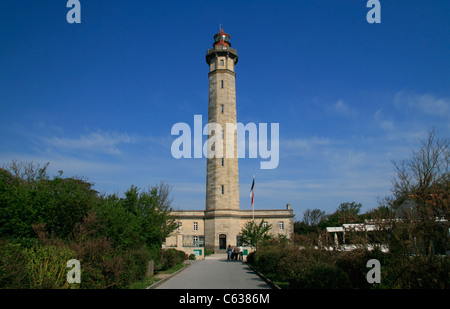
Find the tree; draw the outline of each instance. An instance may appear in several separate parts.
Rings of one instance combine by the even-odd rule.
[[[114,246],[120,247],[124,250],[128,250],[140,247],[145,242],[142,231],[141,223],[139,217],[134,213],[128,210],[123,204],[118,196],[113,194],[101,198],[99,202],[92,211],[95,213],[102,224],[101,231],[102,235],[108,235],[108,238],[113,242]]]
[[[343,224],[360,222],[362,220],[359,215],[362,205],[361,203],[351,202],[345,202],[340,204],[335,212],[331,214],[327,214],[322,216],[320,221],[318,227],[323,230],[327,227],[333,227],[340,226]]]
[[[50,163],[48,162],[41,167],[40,163],[35,163],[32,161],[28,162],[24,162],[15,160],[14,160],[4,166],[4,169],[7,170],[15,177],[29,183],[33,183],[39,180],[43,179],[47,179],[49,178],[46,171]]]
[[[321,211],[320,209],[316,209],[312,210],[308,209],[304,211],[303,216],[303,220],[302,220],[306,225],[311,226],[318,225],[325,215],[325,211]]]
[[[440,256],[450,249],[449,223],[450,211],[449,195],[450,191],[449,178],[449,138],[440,139],[435,130],[430,130],[426,140],[420,140],[420,145],[418,149],[413,151],[410,159],[393,162],[395,173],[393,180],[392,196],[388,196],[380,204],[379,210],[371,214],[372,223],[378,227],[378,231],[374,234],[380,243],[386,243],[389,249],[389,285],[401,288],[445,288],[449,286],[448,275],[450,267],[450,261]]]
[[[450,202],[449,198],[450,186],[450,174],[449,170],[450,156],[450,139],[441,139],[433,129],[429,132],[426,140],[420,140],[420,147],[417,151],[413,150],[411,159],[394,162],[395,174],[393,181],[393,193],[394,197],[390,206],[395,212],[396,220],[393,224],[399,233],[393,235],[393,240],[400,244],[403,249],[412,252],[418,252],[426,254],[434,254],[437,249],[448,249],[450,242],[448,234],[450,211]]]
[[[0,236],[15,238],[33,237],[32,223],[44,223],[48,231],[54,232],[56,236],[64,238],[71,233],[76,223],[79,223],[88,212],[97,202],[98,197],[96,191],[92,189],[93,184],[77,177],[65,178],[61,177],[62,173],[52,179],[48,177],[46,170],[49,164],[41,166],[32,162],[23,162],[13,161],[0,170]]]
[[[444,186],[448,185],[450,175],[449,171],[450,157],[450,139],[440,139],[435,130],[429,131],[427,140],[420,140],[421,145],[418,151],[412,151],[412,158],[407,160],[403,160],[399,162],[393,161],[396,174],[393,180],[393,192],[395,197],[401,201],[407,199],[412,194],[416,195],[421,194],[428,199],[430,191],[437,188],[437,186]]]
[[[254,221],[250,221],[241,229],[241,243],[244,245],[248,245],[257,249],[257,248],[261,241],[266,240],[272,238],[269,234],[269,230],[271,229],[272,225],[268,224],[264,224],[265,222],[263,219],[258,225]]]
[[[339,218],[339,220],[342,224],[359,222],[359,218],[358,217],[362,205],[363,204],[354,202],[348,203],[350,202],[346,202],[340,204],[336,212]]]
[[[302,246],[313,246],[319,244],[320,233],[321,227],[320,229],[319,225],[326,217],[325,212],[318,209],[310,210],[312,209],[308,209],[304,211],[302,221],[294,222],[294,232],[297,236],[293,238],[294,241]]]
[[[170,186],[162,182],[159,185],[153,186],[147,190],[139,193],[139,189],[133,185],[129,190],[125,192],[125,199],[121,200],[126,210],[134,214],[139,218],[143,236],[148,247],[161,247],[161,245],[170,234],[172,232],[176,229],[175,217],[171,214],[173,210],[171,206],[172,199],[170,197]]]

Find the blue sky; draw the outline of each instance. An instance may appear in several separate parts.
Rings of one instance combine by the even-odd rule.
[[[65,176],[85,176],[102,193],[122,193],[133,184],[143,189],[163,180],[172,186],[173,206],[180,209],[205,209],[206,159],[174,159],[169,149],[176,137],[170,135],[171,127],[179,121],[193,125],[194,115],[202,115],[206,123],[208,99],[208,67],[205,61],[206,50],[212,46],[214,35],[222,24],[239,56],[236,81],[238,122],[280,123],[280,162],[275,170],[260,170],[260,159],[241,159],[239,164],[241,209],[251,209],[249,194],[252,176],[256,174],[255,207],[261,209],[283,208],[290,202],[299,221],[305,209],[319,208],[331,214],[342,202],[356,201],[363,204],[363,211],[377,207],[377,197],[389,196],[393,171],[392,160],[407,159],[433,126],[443,138],[450,136],[450,1],[381,0],[381,24],[369,24],[366,20],[366,0],[264,1],[91,1],[81,0],[81,24],[68,24],[66,1],[38,1],[3,0],[0,7],[0,165],[15,160],[49,163],[51,176],[63,169]]]

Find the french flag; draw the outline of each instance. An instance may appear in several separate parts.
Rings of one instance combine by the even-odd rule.
[[[255,179],[255,175],[253,175],[253,180],[250,192],[251,201],[251,205],[255,204],[254,203],[254,189]]]

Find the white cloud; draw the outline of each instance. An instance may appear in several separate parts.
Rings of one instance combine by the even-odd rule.
[[[326,138],[321,138],[314,136],[310,138],[300,138],[288,139],[280,141],[280,146],[282,147],[282,151],[287,153],[279,153],[284,156],[295,155],[308,155],[312,154],[320,147],[326,146],[331,144],[330,140]]]
[[[375,120],[380,127],[384,130],[389,131],[395,130],[394,123],[392,120],[388,120],[384,119],[384,116],[381,110],[382,109],[378,110],[377,110],[374,116]]]
[[[132,144],[137,141],[137,137],[131,137],[125,133],[120,134],[114,133],[97,132],[81,136],[78,138],[65,138],[60,137],[42,138],[47,147],[56,148],[63,151],[72,150],[85,150],[93,152],[97,152],[117,155],[121,153],[118,145],[125,144]]]
[[[332,105],[331,111],[341,116],[347,117],[351,118],[356,116],[357,114],[356,110],[352,108],[346,103],[342,100],[338,100],[337,102]]]
[[[412,108],[429,115],[450,118],[450,98],[438,98],[430,93],[424,94],[420,94],[412,93],[404,91],[401,91],[396,94],[394,98],[394,102],[395,106],[399,109]]]

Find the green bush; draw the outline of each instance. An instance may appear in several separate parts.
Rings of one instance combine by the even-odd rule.
[[[381,272],[382,278],[387,275],[388,265],[389,261],[388,260],[389,255],[378,250],[371,251],[364,249],[359,249],[347,252],[336,255],[336,265],[341,269],[347,274],[353,288],[361,289],[368,288],[376,288],[380,286],[368,283],[366,277],[368,271],[370,270],[367,266],[367,262],[372,259],[377,259],[380,263],[382,267]]]
[[[124,256],[124,269],[121,275],[121,287],[126,287],[132,283],[142,280],[145,276],[147,271],[147,265],[151,258],[151,254],[149,250],[144,246],[143,247],[127,252]]]
[[[0,288],[14,289],[21,288],[28,288],[28,283],[26,269],[26,258],[20,245],[18,244],[13,244],[3,240],[0,243]]]
[[[31,163],[21,163],[13,162],[10,166],[10,171],[0,168],[0,237],[9,237],[17,239],[34,236],[32,224],[43,222],[48,230],[53,232],[58,237],[65,238],[71,233],[75,224],[80,222],[90,209],[98,200],[96,193],[92,188],[93,184],[87,182],[82,179],[55,177],[50,180],[45,171],[48,164],[41,169],[39,165]]]
[[[350,288],[351,284],[346,273],[341,269],[336,266],[318,263],[315,263],[306,267],[300,272],[296,276],[289,279],[289,287],[293,289],[341,289]]]
[[[294,246],[292,246],[286,253],[283,258],[279,262],[278,269],[280,280],[287,281],[297,277],[299,273],[304,272],[305,269],[312,265],[317,264],[322,264],[333,265],[335,252],[331,252],[322,250],[318,250],[313,248],[299,249]]]
[[[271,279],[277,281],[282,279],[283,275],[280,271],[280,263],[283,258],[290,252],[294,250],[298,251],[298,248],[295,248],[289,244],[285,239],[275,239],[264,240],[260,246],[259,246],[257,251],[250,253],[247,257],[247,261],[255,267],[262,273],[266,275]]]
[[[127,250],[142,246],[144,240],[140,219],[136,214],[126,210],[118,197],[114,195],[110,195],[100,200],[98,204],[92,210],[96,215],[96,216],[101,223],[100,231],[99,232],[104,235],[108,235],[108,237],[116,248],[120,246],[123,250]]]
[[[119,248],[114,247],[111,242],[107,237],[99,235],[98,232],[101,228],[96,215],[91,213],[83,219],[82,223],[76,225],[74,230],[72,239],[69,243],[70,248],[76,252],[81,264],[81,288],[115,288],[121,286],[124,282],[120,279],[125,268],[124,259]]]
[[[186,258],[186,256],[185,252],[174,249],[170,248],[172,249],[167,249],[161,250],[160,255],[160,262],[162,266],[163,269],[168,269],[178,264],[183,263]]]
[[[0,168],[0,239],[7,239],[16,244],[0,242],[0,288],[67,288],[65,275],[69,269],[65,267],[69,255],[77,257],[81,265],[81,288],[116,288],[127,287],[132,282],[142,279],[146,273],[148,261],[153,260],[158,264],[161,255],[165,269],[186,260],[185,253],[178,251],[160,254],[161,246],[167,236],[176,228],[175,219],[172,215],[170,187],[163,183],[141,192],[137,187],[133,186],[125,192],[125,197],[100,195],[93,189],[93,185],[82,178],[62,178],[62,171],[51,179],[46,172],[48,164],[43,165],[13,161],[4,168]]]
[[[278,277],[278,264],[281,259],[284,255],[280,252],[276,252],[268,251],[257,255],[257,258],[256,265],[259,271],[271,277],[272,278]]]
[[[33,289],[38,288],[43,288],[47,289],[52,288],[69,288],[69,284],[66,277],[69,270],[67,267],[67,261],[76,258],[76,253],[67,247],[47,246],[39,246],[23,250],[26,257],[26,268],[29,278],[29,287]]]
[[[371,284],[368,283],[366,279],[366,275],[369,269],[366,266],[367,261],[370,260],[366,251],[367,250],[360,249],[347,252],[343,252],[336,260],[336,265],[345,272],[346,272],[354,288],[370,288]]]
[[[252,252],[247,255],[247,261],[250,265],[255,266],[256,266],[255,263],[255,251]]]
[[[189,255],[189,260],[196,260],[196,255],[192,253],[192,254]]]
[[[277,240],[272,240],[261,244],[256,252],[250,253],[247,257],[247,262],[256,268],[263,274],[284,287],[288,282],[289,288],[300,289],[319,289],[323,288],[334,289],[352,288],[357,289],[392,288],[411,289],[450,289],[450,259],[444,256],[428,255],[401,255],[394,253],[385,253],[378,249],[373,250],[361,249],[345,252],[322,250],[310,247],[299,249],[298,245]],[[367,282],[367,273],[371,270],[367,266],[367,262],[372,259],[377,259],[381,266],[381,284],[371,284]]]
[[[445,256],[407,256],[403,258],[392,259],[385,279],[392,287],[406,289],[450,289],[450,259]],[[383,275],[381,284],[383,284]]]

